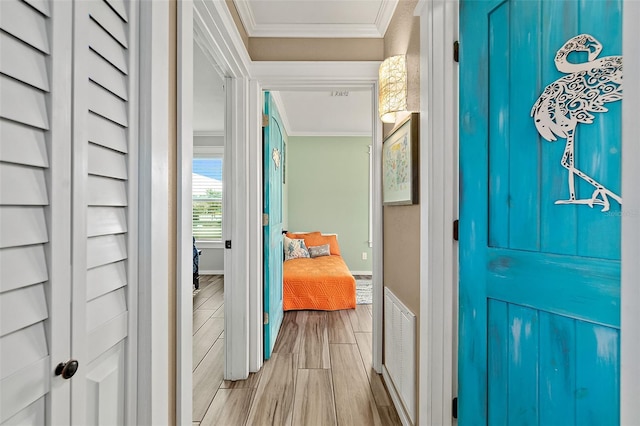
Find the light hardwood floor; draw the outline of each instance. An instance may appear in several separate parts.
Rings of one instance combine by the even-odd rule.
[[[289,426],[352,425],[397,425],[401,424],[381,377],[371,368],[372,356],[372,313],[370,305],[358,305],[356,309],[330,312],[320,311],[287,311],[271,357],[258,373],[252,373],[247,380],[232,382],[223,380],[224,333],[223,328],[223,276],[201,276],[200,289],[194,296],[193,331],[193,425],[285,425]]]

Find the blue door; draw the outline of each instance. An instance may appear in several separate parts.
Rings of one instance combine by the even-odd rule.
[[[265,113],[268,117],[268,125],[263,128],[263,152],[264,206],[265,222],[263,239],[264,243],[264,267],[263,271],[264,283],[264,309],[265,313],[264,338],[264,358],[269,360],[283,317],[283,271],[282,200],[283,144],[281,121],[270,93],[265,92]]]
[[[490,1],[462,0],[460,6],[460,235],[459,340],[459,420],[461,424],[527,424],[554,425],[619,423],[620,324],[621,106],[622,1],[547,1],[525,0]]]

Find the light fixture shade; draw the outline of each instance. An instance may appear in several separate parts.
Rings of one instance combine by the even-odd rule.
[[[379,69],[379,116],[384,123],[395,123],[397,112],[406,111],[407,103],[407,83],[406,62],[405,55],[399,55],[390,57],[384,60]]]

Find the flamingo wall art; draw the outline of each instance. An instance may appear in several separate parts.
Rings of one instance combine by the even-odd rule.
[[[548,141],[556,141],[556,136],[566,139],[566,145],[561,161],[562,166],[568,170],[569,199],[556,201],[556,204],[583,204],[593,208],[594,205],[601,205],[603,213],[610,209],[610,198],[622,204],[622,198],[576,167],[574,160],[575,132],[577,124],[591,124],[594,120],[594,113],[601,113],[609,111],[604,104],[621,100],[623,91],[622,80],[622,56],[609,56],[597,59],[603,47],[592,35],[582,34],[570,39],[558,50],[555,59],[555,65],[560,72],[567,74],[547,86],[532,108],[531,113],[539,134]],[[580,199],[576,198],[575,183],[575,175],[595,187],[590,198]],[[572,52],[587,52],[589,61],[582,63],[570,63],[567,56]]]

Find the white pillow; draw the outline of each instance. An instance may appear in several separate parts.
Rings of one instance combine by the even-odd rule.
[[[309,258],[310,256],[303,239],[291,239],[284,235],[284,259],[285,261],[298,258]]]

